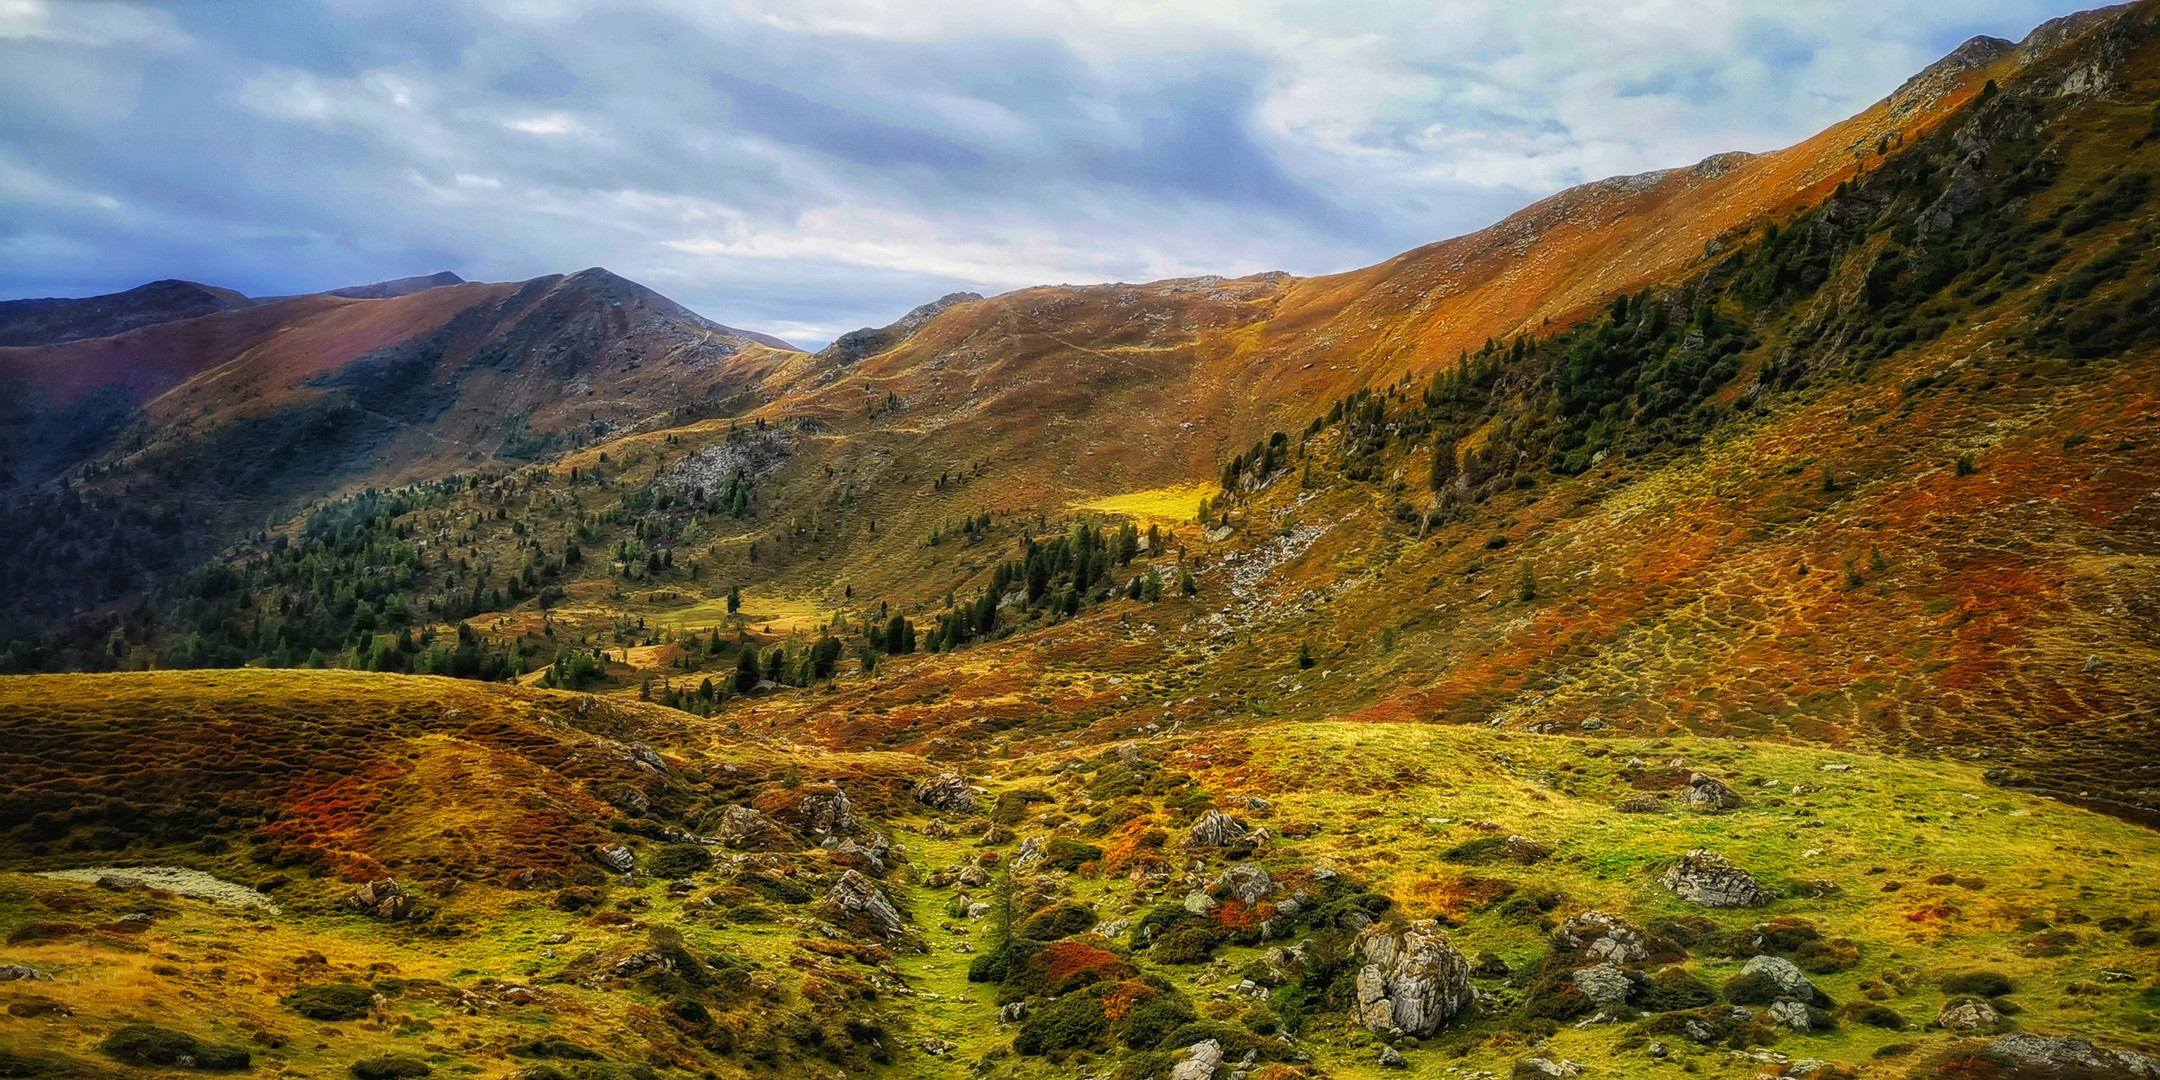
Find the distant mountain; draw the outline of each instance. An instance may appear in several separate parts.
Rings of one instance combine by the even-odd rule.
[[[44,622],[128,593],[279,512],[350,485],[413,481],[540,460],[609,436],[748,407],[754,387],[798,353],[704,318],[639,284],[598,268],[518,283],[451,283],[371,300],[316,293],[47,346],[0,348],[0,492],[43,492],[56,479],[86,482],[94,492],[135,492],[134,507],[191,508],[163,533],[126,543],[130,569],[95,575],[61,574],[15,594],[0,623]],[[96,515],[105,523],[138,520],[94,501],[66,503],[50,513]]]
[[[357,299],[379,299],[392,298],[428,289],[465,283],[464,279],[449,271],[443,271],[432,275],[414,276],[388,280],[360,286],[353,286],[329,290],[328,295]]]
[[[254,301],[237,292],[187,281],[169,279],[152,282],[123,292],[79,299],[49,298],[0,301],[0,347],[49,345],[122,333],[140,327],[251,307]]]

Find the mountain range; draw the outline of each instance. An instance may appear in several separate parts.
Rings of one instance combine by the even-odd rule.
[[[607,270],[480,284],[447,273],[269,300],[175,280],[98,298],[0,303],[0,539],[12,562],[2,650],[0,925],[31,970],[0,1075],[73,1075],[238,1057],[320,1075],[1048,1075],[1247,1079],[1369,1075],[2158,1076],[2160,799],[2160,310],[2154,180],[2160,153],[2160,3],[2148,0],[2049,22],[2020,42],[1975,37],[1862,113],[1794,147],[1570,188],[1485,229],[1341,275],[1217,277],[948,295],[814,352],[714,322]]]

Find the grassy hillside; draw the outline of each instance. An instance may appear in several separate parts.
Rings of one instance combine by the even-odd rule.
[[[1693,738],[1584,740],[1458,728],[1337,722],[1244,724],[1096,750],[1019,755],[971,766],[978,811],[937,813],[908,795],[927,771],[905,755],[834,755],[675,724],[661,711],[384,675],[218,673],[10,681],[0,684],[24,765],[85,747],[64,771],[83,786],[69,813],[26,822],[13,802],[0,908],[7,958],[50,977],[4,984],[11,1013],[0,1047],[50,1063],[16,1075],[132,1071],[97,1047],[136,1021],[249,1053],[254,1068],[324,1076],[393,1054],[449,1074],[826,1075],[834,1067],[887,1075],[1040,1075],[1077,1066],[1141,1077],[1203,1037],[1256,1056],[1274,1076],[1377,1076],[1380,1039],[1349,1021],[1342,949],[1352,917],[1439,920],[1478,968],[1484,1003],[1432,1040],[1396,1042],[1414,1076],[1502,1071],[1534,1053],[1619,1072],[1665,1069],[1750,1077],[1762,1068],[1726,1047],[1863,1063],[1868,1076],[1950,1076],[1982,1037],[1926,1029],[1959,977],[2000,975],[1992,994],[2020,1010],[2002,1026],[2142,1045],[2160,1028],[2145,978],[2160,950],[2148,877],[2160,848],[2150,831],[1986,785],[1976,770],[1770,743]],[[214,736],[157,747],[157,760],[192,783],[235,760],[231,734],[267,751],[284,728],[354,747],[348,776],[412,767],[432,774],[352,803],[353,830],[424,852],[405,824],[439,820],[470,832],[451,871],[401,867],[416,908],[389,921],[342,902],[374,865],[313,858],[285,841],[322,798],[298,783],[257,817],[236,813],[174,833],[174,775],[105,751],[105,731],[136,725],[147,708]],[[537,793],[510,770],[543,769],[562,753],[557,806],[635,854],[636,873],[606,871],[564,831],[544,838],[582,866],[556,879],[478,872],[537,838],[493,836],[489,807]],[[1660,988],[1593,1025],[1549,934],[1586,910],[1605,910],[1664,939],[1657,961],[1634,965]],[[1806,1036],[1722,1019],[1721,997],[1747,958],[1766,949],[1795,956],[1829,1000],[1836,1027]],[[1754,871],[1776,897],[1764,908],[1716,912],[1684,902],[1656,882],[1663,865],[1700,846]],[[48,869],[183,865],[266,891],[277,910],[39,876]],[[814,901],[850,866],[864,869],[906,920],[892,935]],[[759,807],[775,825],[770,837],[705,846],[667,840],[675,823],[713,822],[721,806]],[[1274,836],[1229,850],[1185,848],[1190,825],[1216,808]],[[797,806],[839,789],[861,822],[848,842],[823,845]],[[1746,801],[1723,813],[1684,810],[1671,787],[1692,770],[1723,778]],[[1262,866],[1277,891],[1247,909],[1212,884],[1233,863]],[[1002,881],[1012,881],[1010,971],[984,982],[982,957],[998,954]],[[456,710],[464,735],[383,736],[422,712]],[[651,747],[667,771],[608,769],[618,746]],[[1265,913],[1297,890],[1325,899],[1299,917]],[[1218,895],[1206,917],[1182,907],[1195,888]],[[1680,1031],[1699,1015],[1718,1030],[1707,1045]],[[1028,1018],[1000,1023],[999,1005],[1025,1001]],[[860,852],[894,842],[879,872]],[[1010,873],[1028,844],[1049,854]],[[1175,927],[1146,945],[1134,926]],[[426,743],[455,739],[475,747],[462,755]],[[309,689],[297,708],[264,701]],[[994,908],[970,918],[959,893]],[[1261,940],[1256,915],[1284,929]]]
[[[1604,1075],[2132,1078],[2160,1067],[2047,1039],[2160,1051],[2160,812],[2156,353],[2160,353],[2160,2],[2045,26],[2023,45],[1976,40],[1871,111],[1797,149],[1567,192],[1493,229],[1336,279],[1200,279],[946,299],[813,356],[744,344],[719,363],[663,326],[621,354],[571,278],[517,293],[540,316],[411,348],[335,387],[284,377],[324,357],[270,348],[233,361],[297,399],[354,393],[427,413],[419,366],[470,392],[424,420],[473,456],[387,444],[362,489],[327,487],[297,516],[141,499],[127,487],[209,444],[165,430],[132,465],[25,502],[0,540],[34,555],[20,622],[74,621],[0,650],[0,682],[0,959],[52,977],[1,980],[0,1075],[71,1076],[238,1064],[288,1075],[1174,1077]],[[646,411],[580,425],[576,396],[534,374],[557,362],[613,376]],[[248,511],[218,556],[143,593],[142,561],[189,565],[185,540]],[[230,433],[253,406],[192,386],[156,407]],[[485,392],[516,376],[547,400],[504,429]],[[205,492],[285,445],[248,442]]]

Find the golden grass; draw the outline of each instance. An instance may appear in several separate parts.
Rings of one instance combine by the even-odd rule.
[[[1070,509],[1111,514],[1147,521],[1165,522],[1174,524],[1193,521],[1197,515],[1199,502],[1220,495],[1220,487],[1212,484],[1180,484],[1146,490],[1099,497],[1072,503]]]

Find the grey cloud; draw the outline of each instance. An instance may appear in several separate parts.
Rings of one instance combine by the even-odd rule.
[[[1075,19],[1069,5],[1019,0],[948,0],[952,11],[866,6],[861,22],[902,19],[900,30],[801,29],[711,5],[542,5],[564,16],[505,15],[482,2],[295,2],[239,7],[186,3],[119,11],[125,19],[67,42],[0,37],[0,296],[102,291],[167,276],[198,278],[263,295],[448,269],[474,279],[523,277],[598,264],[642,280],[718,319],[814,343],[949,291],[1204,272],[1344,270],[1483,224],[1563,183],[1794,141],[1887,91],[1966,32],[2012,35],[2071,6],[2068,0],[1983,0],[1948,13],[1920,0],[1726,0],[1702,26],[1659,23],[1671,8],[1631,3],[1358,8],[1319,22],[1260,2],[1219,19],[1166,6],[1139,26]],[[1596,34],[1559,23],[1596,17]]]

